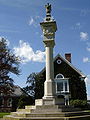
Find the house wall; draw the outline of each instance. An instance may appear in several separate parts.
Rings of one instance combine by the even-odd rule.
[[[9,97],[7,96],[1,96],[2,101],[1,99],[0,110],[0,112],[10,112],[12,110],[12,106],[9,106],[8,103]]]
[[[55,74],[54,72],[54,77],[58,74],[60,73],[64,75],[63,76],[66,78],[69,78],[69,84],[71,96],[71,99],[85,99],[83,100],[87,99],[86,89],[85,82],[83,81],[81,81],[80,75],[73,69],[65,62],[62,60],[60,61],[62,61],[61,64],[57,64],[57,59],[61,59],[59,58],[57,58],[54,63],[54,70]]]
[[[3,100],[1,104],[0,102],[0,112],[8,112],[15,111],[16,110],[19,97],[15,96],[17,97],[5,96],[0,96],[2,99]],[[9,102],[9,100],[10,99],[13,101]]]
[[[80,75],[79,73],[78,73],[72,68],[64,61],[59,57],[54,61],[54,79],[56,75],[60,73],[61,74],[66,78],[69,78],[69,88],[71,96],[71,99],[77,99],[86,100],[87,98],[86,90],[86,86],[84,80],[81,80]],[[43,86],[44,86],[44,83],[46,79],[46,75],[45,70],[41,73],[42,78],[41,76],[41,82],[42,80],[41,84],[43,84],[41,86]],[[39,99],[43,97],[43,93],[45,92],[42,92],[43,91],[44,91],[43,87],[42,87],[40,89],[40,85],[39,83],[37,86],[39,85],[39,87],[41,92],[39,92],[39,94],[42,94],[40,95],[39,95]],[[58,65],[57,60],[61,60],[61,63],[59,64]],[[37,92],[36,94],[36,100],[38,97]]]

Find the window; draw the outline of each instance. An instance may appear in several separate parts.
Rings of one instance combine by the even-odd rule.
[[[59,73],[60,74],[57,74],[55,78],[56,86],[56,92],[59,93],[64,93],[69,92],[69,85],[68,78],[64,78],[64,76],[63,75]]]
[[[7,102],[7,106],[10,107],[12,106],[12,98],[9,98]]]
[[[2,99],[0,97],[0,107],[2,104]]]
[[[63,82],[57,82],[57,92],[59,92],[63,91]]]
[[[60,80],[56,81],[56,89],[57,93],[60,93],[69,92],[69,87],[68,80]]]
[[[61,64],[62,61],[59,59],[57,60],[57,64]]]
[[[67,83],[67,82],[65,82],[65,91],[67,91],[67,86],[68,88]]]
[[[61,74],[57,74],[56,77],[56,79],[64,78],[65,77]]]
[[[4,102],[4,98],[0,98],[0,106],[3,106]]]

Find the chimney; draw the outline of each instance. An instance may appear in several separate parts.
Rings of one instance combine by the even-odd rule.
[[[71,64],[71,53],[65,53],[65,59],[69,61]]]

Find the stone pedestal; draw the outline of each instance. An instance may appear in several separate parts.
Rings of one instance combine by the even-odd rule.
[[[55,39],[54,41],[55,37],[55,33],[57,29],[56,22],[54,20],[50,19],[49,21],[45,21],[41,23],[40,24],[43,32],[44,40],[43,40],[46,51],[46,80],[44,84],[44,97],[42,99],[42,104],[46,105],[50,105],[51,104],[55,105],[56,93],[56,87],[54,79],[54,71],[53,56],[53,50],[55,43]]]

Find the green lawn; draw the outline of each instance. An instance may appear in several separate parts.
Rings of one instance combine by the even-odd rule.
[[[4,115],[9,115],[11,113],[2,113],[1,111],[0,116],[1,119]]]

